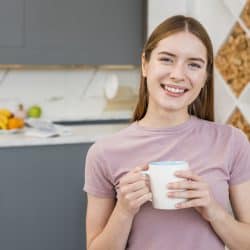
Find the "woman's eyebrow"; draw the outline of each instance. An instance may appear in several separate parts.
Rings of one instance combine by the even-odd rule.
[[[196,61],[198,61],[204,64],[205,64],[205,63],[204,59],[200,58],[189,58],[189,60]]]
[[[159,55],[166,55],[174,57],[176,57],[176,55],[166,51],[162,51],[157,54]]]
[[[157,54],[159,55],[167,55],[172,57],[176,57],[176,55],[172,53],[166,51],[162,51]],[[201,63],[205,64],[205,60],[201,58],[197,57],[198,58],[194,57],[190,57],[192,58],[188,58],[188,60],[197,61],[201,62]]]

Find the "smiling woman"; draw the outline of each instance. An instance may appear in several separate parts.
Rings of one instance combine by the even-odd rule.
[[[135,110],[133,120],[139,120],[143,118],[146,113],[148,106],[149,99],[148,94],[150,82],[151,71],[148,77],[146,72],[157,67],[156,72],[161,79],[161,87],[167,88],[168,94],[172,96],[177,96],[171,93],[176,92],[181,88],[184,88],[188,90],[192,90],[193,96],[189,92],[189,97],[188,109],[189,113],[194,115],[200,118],[212,121],[214,120],[213,93],[213,48],[209,36],[201,25],[197,25],[197,21],[191,18],[188,19],[188,25],[182,23],[178,20],[174,18],[160,24],[154,31],[149,38],[144,47],[142,58],[142,71],[139,96],[138,104]],[[168,88],[172,87],[172,91]],[[196,95],[198,90],[198,98]]]
[[[142,55],[141,77],[139,97],[132,122],[128,127],[109,137],[98,141],[89,149],[86,160],[84,189],[88,194],[88,203],[86,219],[87,225],[87,249],[92,250],[96,249],[137,250],[145,249],[154,250],[189,250],[193,249],[206,250],[224,250],[226,244],[231,249],[250,249],[250,201],[248,197],[250,190],[250,146],[246,137],[239,129],[214,122],[213,97],[213,52],[211,42],[205,29],[196,19],[183,16],[173,16],[162,23],[154,30],[145,45]],[[181,161],[187,161],[189,170],[175,172],[176,176],[183,179],[178,182],[167,183],[165,196],[173,199],[182,198],[186,200],[177,204],[174,210],[160,210],[152,207],[151,201],[154,196],[151,192],[150,181],[142,172],[148,169],[149,162],[162,161]],[[227,211],[231,204],[235,214],[235,218]]]
[[[187,107],[195,101],[201,90],[204,86],[207,78],[206,68],[207,64],[207,52],[206,48],[200,40],[193,34],[187,31],[183,31],[171,36],[166,37],[160,41],[152,52],[149,61],[146,60],[145,52],[142,59],[143,63],[143,76],[147,81],[147,87],[150,94],[149,97],[149,104],[148,111],[155,113],[158,110],[162,109],[166,111],[174,111],[182,116],[187,114]],[[171,98],[173,97],[182,97],[180,98]],[[141,123],[143,123],[143,118]]]

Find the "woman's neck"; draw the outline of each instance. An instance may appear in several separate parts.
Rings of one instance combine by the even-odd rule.
[[[148,127],[154,128],[169,127],[173,127],[181,124],[185,122],[190,119],[191,116],[189,115],[187,111],[183,112],[163,111],[165,112],[150,112],[150,110],[149,109],[146,113],[146,114],[138,123],[143,126]]]

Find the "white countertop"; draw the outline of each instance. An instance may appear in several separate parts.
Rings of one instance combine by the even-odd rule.
[[[128,123],[122,123],[120,124],[100,124],[82,125],[78,125],[66,126],[71,128],[72,132],[72,135],[54,137],[46,138],[33,137],[25,135],[25,131],[29,128],[25,128],[22,132],[14,134],[0,134],[0,148],[7,147],[33,146],[44,145],[72,144],[81,143],[88,143],[93,142],[102,137],[107,136],[116,132],[128,126]]]

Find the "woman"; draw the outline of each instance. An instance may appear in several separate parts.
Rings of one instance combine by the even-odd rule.
[[[92,250],[97,249],[104,250],[108,249],[153,250],[221,250],[227,245],[231,249],[243,250],[250,249],[250,145],[245,135],[239,130],[231,126],[215,123],[213,115],[213,55],[211,42],[205,30],[199,22],[192,18],[183,16],[175,16],[166,20],[157,27],[151,35],[145,45],[142,56],[142,71],[138,104],[134,113],[133,122],[125,129],[105,139],[99,140],[90,148],[86,158],[85,185],[84,189],[88,194],[88,203],[86,220],[87,226],[87,249]],[[166,193],[170,198],[180,197],[189,198],[186,202],[179,204],[176,210],[159,210],[153,208],[150,201],[152,197],[147,178],[140,172],[146,169],[149,161],[186,160],[190,166],[190,171],[175,173],[184,180],[182,182],[169,184],[166,188],[180,190]],[[235,214],[235,218],[228,212],[231,205]]]

